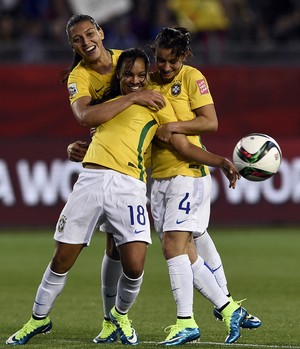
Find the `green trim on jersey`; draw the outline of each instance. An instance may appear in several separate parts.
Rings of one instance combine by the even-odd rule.
[[[158,123],[154,120],[153,120],[151,121],[150,121],[143,127],[139,141],[137,149],[138,153],[138,159],[137,157],[138,163],[138,168],[141,170],[139,178],[141,181],[145,181],[145,168],[143,165],[144,154],[142,152],[144,142],[150,128],[157,124]]]

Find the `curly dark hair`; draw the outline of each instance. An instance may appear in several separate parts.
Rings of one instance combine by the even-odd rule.
[[[191,40],[191,32],[186,29],[187,28],[181,27],[177,27],[173,28],[169,27],[165,27],[156,37],[154,42],[151,46],[153,52],[155,53],[158,48],[172,49],[172,53],[177,57],[184,55],[187,57],[192,57]]]

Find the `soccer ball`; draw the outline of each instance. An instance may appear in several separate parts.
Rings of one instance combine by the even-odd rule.
[[[251,181],[263,181],[273,176],[278,170],[280,166],[282,158],[282,152],[277,142],[272,138],[266,134],[252,133],[242,138],[236,145],[233,152],[233,162],[235,165],[241,176]]]

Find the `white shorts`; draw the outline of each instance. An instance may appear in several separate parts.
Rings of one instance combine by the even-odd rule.
[[[183,231],[192,232],[194,236],[198,236],[204,233],[208,226],[210,214],[210,198],[212,182],[210,174],[208,176],[196,178],[184,176],[177,176],[172,178],[156,180],[153,181],[151,193],[151,210],[154,223],[154,228],[161,237],[163,232],[170,231]]]
[[[117,246],[121,245],[128,242],[141,241],[151,244],[151,239],[149,218],[147,210],[146,184],[139,180],[127,175],[111,170],[85,169],[80,174],[72,192],[65,206],[62,211],[56,227],[54,239],[61,242],[72,244],[85,244],[89,245],[94,232],[100,225],[106,221],[114,228],[114,238]]]

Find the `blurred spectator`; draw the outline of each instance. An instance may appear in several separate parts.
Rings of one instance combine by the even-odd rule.
[[[0,37],[1,43],[8,43],[14,41],[17,37],[19,25],[18,21],[19,17],[19,0],[0,0]]]
[[[255,40],[255,36],[257,22],[257,18],[255,13],[249,4],[247,0],[224,0],[224,7],[229,20],[229,25],[227,33],[227,40],[231,41],[234,43],[250,43]]]
[[[104,26],[105,40],[105,46],[111,48],[126,49],[132,47],[138,46],[138,39],[134,34],[131,29],[129,17],[125,16],[121,16],[123,17],[118,18],[110,23],[114,23],[106,30]]]
[[[35,19],[29,19],[24,22],[24,29],[23,34],[21,40],[21,58],[24,63],[36,63],[43,62],[46,56],[44,50],[45,45],[43,39],[43,27],[40,21]]]
[[[152,13],[155,14],[152,18],[152,20],[150,26],[150,34],[149,38],[152,42],[153,41],[158,33],[165,27],[173,27],[178,26],[178,22],[175,16],[173,11],[169,8],[168,0],[159,0],[154,2],[153,11]]]
[[[47,32],[48,38],[52,41],[57,44],[63,44],[68,45],[68,42],[65,30],[66,24],[69,19],[73,14],[69,5],[67,1],[63,0],[51,0],[49,3],[46,20],[47,20]]]
[[[69,57],[68,45],[65,29],[66,22],[75,13],[83,13],[90,14],[97,19],[105,31],[105,40],[108,47],[128,48],[134,46],[143,46],[150,43],[161,29],[168,26],[184,26],[193,32],[194,52],[197,56],[195,63],[220,63],[233,57],[250,57],[248,52],[253,52],[252,59],[259,51],[270,52],[284,50],[285,47],[300,47],[300,0],[144,0],[4,0],[0,0],[0,61],[8,61],[21,59],[25,62],[41,62],[45,59],[52,60]],[[246,50],[244,55],[241,50]],[[294,54],[296,60],[297,51]]]
[[[226,13],[224,5],[221,0],[168,0],[169,7],[174,13],[179,25],[188,28],[192,33],[196,33],[196,37],[200,43],[205,55],[205,60],[209,59],[210,61],[215,62],[220,61],[222,55],[224,39],[225,35],[228,30],[230,23]]]
[[[45,28],[44,23],[49,5],[49,0],[22,0],[20,3],[21,19],[22,27],[24,28],[22,32],[21,43],[21,57],[23,62],[27,63],[31,63],[42,62],[45,58],[44,50]]]
[[[249,0],[249,5],[257,15],[257,40],[263,42],[288,42],[296,40],[300,40],[300,0],[266,0],[262,1],[258,0]]]
[[[23,0],[19,3],[21,4],[22,13],[25,18],[30,19],[42,20],[46,15],[49,5],[50,0]]]
[[[15,22],[13,16],[12,16],[8,14],[1,14],[0,19],[0,38],[1,44],[9,43],[15,40],[17,34]]]
[[[169,7],[174,13],[176,18],[179,25],[187,28],[193,32],[225,31],[227,30],[229,25],[229,21],[225,12],[223,2],[220,0],[168,0]]]
[[[150,29],[153,21],[153,17],[148,14],[154,14],[153,10],[153,2],[146,0],[135,0],[133,3],[133,8],[129,15],[131,24],[131,29],[139,41],[145,41],[149,40],[150,36]]]

